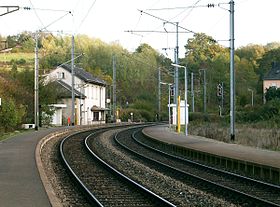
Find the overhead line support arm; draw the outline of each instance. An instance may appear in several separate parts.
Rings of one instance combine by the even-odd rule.
[[[4,8],[5,10],[6,8],[6,12],[2,13],[0,13],[0,16],[4,16],[5,15],[16,11],[19,10],[19,6],[0,6],[0,9]]]

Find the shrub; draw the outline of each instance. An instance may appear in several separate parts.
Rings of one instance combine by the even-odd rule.
[[[20,65],[22,65],[26,64],[26,60],[22,58],[16,61],[16,63]]]
[[[9,98],[2,100],[2,104],[0,107],[0,128],[5,131],[9,131],[15,129],[21,122],[21,120],[25,113],[25,109],[23,107],[19,107],[17,108],[14,100]]]
[[[207,114],[196,112],[192,113],[190,113],[189,116],[189,121],[205,122],[217,122],[221,120],[221,117],[217,114],[212,114],[214,113],[208,114],[207,112]]]
[[[146,110],[142,110],[130,108],[126,108],[128,109],[124,109],[120,110],[120,116],[121,120],[126,121],[129,119],[131,119],[131,113],[133,113],[133,121],[139,122],[140,121],[154,121],[152,113]]]
[[[236,120],[241,123],[250,122],[248,123],[253,123],[261,121],[266,121],[272,119],[273,119],[279,116],[280,108],[280,100],[278,99],[273,99],[262,106],[250,108],[245,108],[244,111],[236,113]]]

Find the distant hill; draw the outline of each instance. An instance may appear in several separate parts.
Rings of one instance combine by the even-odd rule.
[[[17,53],[13,53],[9,52],[11,53],[0,53],[0,70],[11,70],[14,64],[16,66],[18,70],[24,69],[26,68],[30,68],[34,67],[34,53],[25,53],[21,52]]]

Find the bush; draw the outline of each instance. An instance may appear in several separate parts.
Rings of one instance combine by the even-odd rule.
[[[25,109],[22,107],[17,108],[15,103],[13,99],[4,99],[3,101],[2,99],[2,104],[0,107],[0,128],[3,128],[0,130],[4,130],[5,132],[13,130],[21,123],[21,120],[25,113]]]
[[[190,113],[189,116],[189,121],[207,122],[217,122],[221,120],[221,117],[217,114],[212,114],[214,113],[208,114],[201,113],[195,112],[194,113]]]
[[[16,63],[20,65],[22,65],[26,64],[26,60],[22,58],[16,61]]]
[[[130,108],[126,108],[128,109],[124,109],[120,110],[120,116],[121,120],[126,121],[129,119],[131,119],[131,113],[133,113],[133,121],[137,122],[144,121],[154,121],[153,118],[153,114],[150,112],[146,110],[142,110]]]
[[[248,122],[251,123],[255,123],[261,121],[265,121],[277,118],[279,116],[280,108],[280,101],[279,99],[275,99],[268,102],[264,105],[259,107],[247,108],[245,108],[245,110],[241,112],[237,112],[236,114],[236,118],[237,122],[244,123]]]
[[[275,99],[279,99],[280,97],[280,89],[275,87],[269,87],[269,90],[268,88],[265,94],[265,97],[266,101],[270,101]]]

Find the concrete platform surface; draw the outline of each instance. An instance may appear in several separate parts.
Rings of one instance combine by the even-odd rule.
[[[263,165],[274,167],[276,168],[280,168],[280,152],[273,151],[267,150],[235,144],[220,142],[215,140],[202,137],[198,136],[188,135],[187,137],[183,134],[179,134],[175,132],[170,130],[167,126],[157,126],[144,128],[143,132],[149,136],[155,139],[171,144],[177,145],[195,150],[201,151],[220,156],[228,157],[233,159],[242,160]]]
[[[47,207],[51,206],[44,188],[39,175],[36,164],[35,157],[35,149],[37,144],[39,140],[48,134],[58,130],[56,127],[52,129],[41,129],[38,131],[27,132],[8,139],[0,142],[0,206],[7,207]]]

